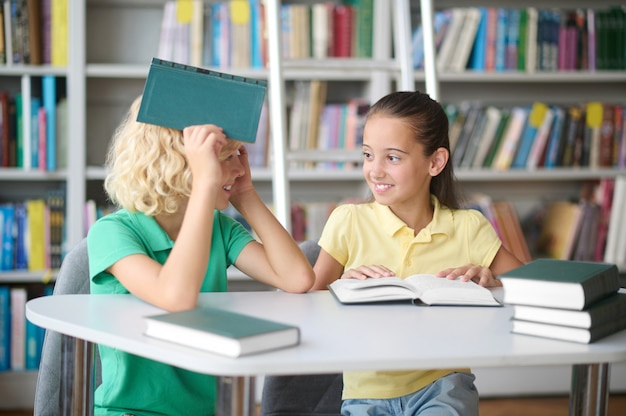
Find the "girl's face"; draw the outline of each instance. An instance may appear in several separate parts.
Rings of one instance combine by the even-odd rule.
[[[393,209],[401,209],[406,206],[416,208],[429,201],[429,188],[433,166],[433,157],[426,157],[423,152],[423,146],[415,139],[413,130],[402,119],[379,115],[375,115],[368,119],[364,129],[363,152],[364,159],[363,168],[363,175],[376,201]]]

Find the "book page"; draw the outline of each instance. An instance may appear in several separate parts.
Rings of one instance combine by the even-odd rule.
[[[472,281],[464,282],[458,279],[452,280],[429,274],[417,274],[408,277],[405,279],[413,285],[417,294],[417,299],[425,304],[432,305],[486,305],[500,306],[488,289],[477,284]]]
[[[413,291],[412,285],[406,280],[395,277],[386,277],[382,278],[369,278],[364,280],[356,279],[339,279],[335,281],[328,286],[332,293],[343,303],[354,303],[380,301],[409,300],[414,299],[416,295]]]

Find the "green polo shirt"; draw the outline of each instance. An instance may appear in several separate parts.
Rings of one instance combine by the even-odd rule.
[[[99,346],[102,368],[102,384],[95,390],[95,415],[213,415],[215,411],[216,393],[216,377],[192,372],[143,358],[108,347]],[[117,279],[105,270],[120,259],[133,254],[144,254],[163,264],[169,255],[174,243],[153,218],[140,213],[130,213],[125,210],[119,210],[100,219],[91,227],[88,236],[88,250],[91,281],[90,289],[92,294],[117,294],[129,292]],[[234,263],[244,246],[254,239],[239,222],[215,210],[214,227],[209,265],[200,291],[227,291],[227,268]]]
[[[387,266],[400,278],[419,273],[436,273],[447,268],[461,266],[471,263],[486,267],[490,265],[502,243],[488,220],[477,210],[449,210],[432,195],[431,200],[434,206],[433,220],[415,235],[414,230],[410,228],[387,207],[375,202],[355,205],[349,204],[339,206],[332,213],[326,224],[319,242],[320,246],[347,269],[376,264]],[[470,369],[449,369],[441,370],[374,371],[344,372],[344,399],[361,398],[382,399],[400,397],[414,392],[451,372],[466,371]]]

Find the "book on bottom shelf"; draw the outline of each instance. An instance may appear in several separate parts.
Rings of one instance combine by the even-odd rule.
[[[10,351],[10,365],[12,370],[17,371],[25,370],[26,362],[26,321],[24,311],[27,298],[27,292],[25,287],[16,287],[10,287],[10,341],[9,345]]]
[[[488,289],[471,281],[451,280],[429,274],[415,274],[405,278],[393,277],[358,279],[337,279],[327,287],[340,303],[346,304],[403,301],[409,301],[417,305],[484,306],[501,306]]]
[[[553,201],[548,203],[541,228],[537,243],[537,249],[541,254],[555,259],[566,260],[571,259],[579,233],[581,221],[583,214],[582,204],[570,201]]]
[[[10,288],[6,285],[0,285],[0,371],[6,371],[11,368],[10,355],[10,346],[11,332],[10,315],[11,311],[10,306]]]
[[[540,337],[588,344],[618,332],[626,328],[626,314],[619,318],[591,328],[582,328],[528,321],[516,320],[512,320],[512,332],[518,334],[531,335]]]
[[[504,290],[503,302],[507,304],[519,304],[579,310],[583,310],[595,302],[617,292],[620,288],[620,282],[618,270],[615,264],[551,259],[537,259],[500,275]]]
[[[297,345],[300,341],[300,332],[298,327],[291,325],[225,310],[203,306],[189,310],[149,316],[145,317],[146,328],[144,333],[148,336],[226,356],[233,357],[273,350]]]
[[[582,310],[574,310],[525,305],[513,305],[513,318],[519,320],[589,329],[614,320],[618,317],[626,318],[626,292],[619,292],[602,299]]]

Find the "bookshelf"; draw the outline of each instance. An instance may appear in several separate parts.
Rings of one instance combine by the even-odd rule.
[[[316,79],[330,82],[337,97],[359,95],[372,102],[394,89],[419,88],[443,102],[459,102],[465,99],[474,99],[501,105],[529,102],[539,97],[567,102],[593,99],[626,103],[626,71],[612,71],[553,73],[514,73],[438,72],[435,67],[432,33],[432,10],[469,4],[461,0],[393,0],[375,0],[373,58],[369,59],[282,59],[278,39],[279,15],[281,3],[315,3],[311,0],[278,1],[266,0],[266,14],[269,24],[271,71],[264,69],[223,69],[243,76],[268,80],[271,110],[273,130],[272,165],[267,168],[254,168],[252,175],[263,198],[275,206],[277,216],[285,226],[290,227],[289,207],[292,202],[338,201],[348,197],[363,197],[365,190],[359,169],[319,171],[289,168],[290,160],[304,157],[308,160],[359,160],[358,151],[349,154],[316,152],[308,152],[304,155],[286,150],[286,130],[288,99],[295,81]],[[0,67],[0,85],[8,85],[14,91],[19,90],[22,83],[49,73],[64,79],[69,108],[69,130],[66,169],[48,172],[0,168],[1,198],[39,195],[47,189],[61,185],[66,188],[67,224],[67,249],[71,248],[83,238],[84,202],[89,198],[105,204],[102,182],[106,173],[102,167],[110,136],[134,98],[141,94],[151,58],[156,55],[165,0],[74,0],[68,10],[68,43],[69,59],[67,67],[13,65]],[[464,189],[486,191],[495,198],[512,199],[521,214],[529,212],[543,196],[566,198],[578,195],[583,181],[626,174],[614,169],[560,169],[549,171],[527,171],[456,170]],[[0,400],[0,407],[31,407],[37,372],[0,373],[0,392],[6,392],[7,400]],[[409,7],[422,9],[421,21],[425,29],[425,54],[432,57],[423,70],[412,71],[410,57],[410,35],[411,25]],[[41,280],[41,274],[28,272],[0,272],[0,283],[26,283]],[[609,1],[551,0],[549,6],[558,8],[595,7],[617,4]],[[514,395],[517,391],[503,391],[501,384],[487,379],[483,391]],[[550,384],[550,380],[558,380],[564,377],[552,375],[541,379],[547,382],[544,392],[568,390],[566,386]],[[545,7],[545,1],[526,0],[520,6]],[[483,0],[479,5],[500,6],[503,1]],[[530,372],[528,378],[536,377],[536,373]]]
[[[440,68],[434,70],[439,100],[443,103],[459,103],[467,101],[483,105],[494,105],[500,107],[509,107],[515,105],[531,105],[535,100],[557,105],[572,105],[594,101],[625,104],[624,98],[626,91],[626,70],[536,70],[532,72],[516,70],[487,70],[479,71],[468,69],[461,71]],[[626,174],[623,168],[608,168],[580,167],[576,168],[542,169],[532,171],[524,169],[501,171],[482,169],[454,168],[465,192],[481,191],[500,198],[513,199],[523,215],[545,199],[577,198],[584,182],[606,178],[613,178]],[[469,2],[450,0],[438,0],[434,12],[458,7],[465,8],[471,7],[520,8],[534,7],[539,9],[548,7],[560,10],[571,10],[591,8],[601,10],[620,4],[613,1],[550,1],[548,6],[544,2],[529,0],[513,5],[498,1]],[[416,89],[424,89],[429,81],[429,64],[435,60],[431,54],[429,59],[425,57],[424,62],[425,68],[415,70],[413,74]],[[420,3],[413,0],[411,5],[414,28],[417,24],[415,17],[419,15]],[[428,31],[431,37],[433,29],[424,27],[424,40]],[[423,54],[428,57],[428,49]]]
[[[66,250],[70,249],[84,237],[84,202],[90,198],[102,205],[106,204],[102,184],[106,173],[102,166],[110,137],[132,101],[142,92],[150,61],[157,52],[165,0],[76,0],[68,8],[68,66],[0,65],[0,85],[4,88],[5,84],[13,91],[20,91],[25,83],[50,73],[62,78],[68,106],[67,168],[48,172],[0,167],[1,200],[13,200],[40,195],[48,189],[63,186],[66,193]],[[392,19],[397,19],[408,6],[405,0],[394,0],[392,9],[386,0],[375,0],[373,57],[354,59],[331,58],[322,60],[306,59],[282,60],[278,36],[281,1],[269,0],[265,2],[268,30],[272,72],[265,69],[232,68],[215,69],[247,77],[269,80],[272,124],[285,127],[286,94],[295,81],[317,79],[328,81],[339,87],[339,95],[364,95],[370,102],[390,91],[392,83],[403,71],[405,81],[411,76],[392,55]],[[283,143],[285,131],[274,128],[272,162],[268,168],[255,168],[252,174],[261,195],[267,202],[275,204],[277,216],[288,227],[290,196],[310,201],[343,199],[347,194],[359,196],[360,190],[355,190],[355,183],[361,183],[359,172],[315,172],[300,170],[287,171]],[[0,372],[1,408],[27,408],[32,407],[37,371],[13,372]],[[21,271],[1,271],[0,284],[25,284],[40,281],[45,273]],[[249,289],[247,282],[235,281],[237,290]],[[328,160],[327,156],[320,152],[306,158]],[[409,30],[408,21],[404,20],[398,27]],[[296,1],[283,2],[312,4],[316,1]]]
[[[428,28],[424,25],[424,37],[426,44],[424,68],[413,71],[413,79],[416,89],[428,90],[427,84],[434,82],[438,100],[444,103],[459,103],[467,100],[504,107],[520,104],[530,105],[536,100],[559,104],[572,104],[591,101],[602,101],[626,104],[626,70],[536,71],[532,73],[515,71],[481,72],[466,70],[458,72],[433,68],[435,59],[433,51],[427,48],[434,37],[432,25]],[[466,195],[476,192],[486,193],[495,200],[505,200],[513,202],[520,218],[531,213],[544,201],[577,199],[585,182],[626,175],[626,170],[618,168],[558,168],[552,169],[495,171],[491,169],[454,169],[462,189]],[[569,368],[555,366],[550,368],[475,369],[477,387],[481,395],[562,394],[569,390],[569,386],[554,377],[559,374],[567,378]],[[436,11],[457,7],[481,6],[486,7],[527,7],[569,9],[593,7],[599,9],[620,4],[610,1],[578,1],[568,2],[557,0],[546,2],[527,0],[513,4],[501,1],[485,0],[478,2],[471,2],[456,0],[439,0],[434,3]],[[609,378],[612,391],[624,391],[626,387],[626,368],[622,365],[615,365]],[[410,2],[412,12],[419,10],[421,5],[415,0]],[[417,26],[416,13],[412,13],[412,27]],[[622,264],[622,276],[626,270]]]

